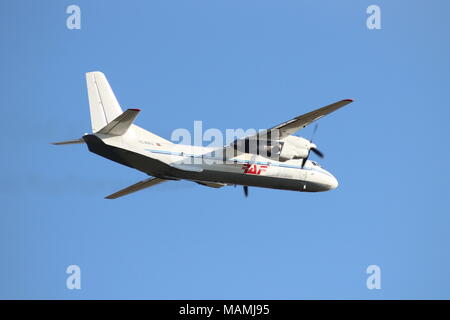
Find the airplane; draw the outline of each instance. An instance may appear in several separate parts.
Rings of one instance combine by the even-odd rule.
[[[55,145],[86,144],[90,152],[147,174],[148,178],[105,197],[107,199],[115,199],[168,181],[181,180],[188,180],[208,187],[219,188],[226,186],[243,186],[244,196],[248,197],[248,186],[307,192],[316,192],[332,190],[338,187],[338,180],[315,161],[308,160],[311,152],[323,159],[323,154],[311,140],[293,134],[322,117],[354,101],[350,99],[342,100],[294,118],[273,127],[243,138],[237,138],[231,143],[222,147],[208,147],[177,144],[165,139],[138,126],[133,123],[141,109],[131,108],[123,112],[104,74],[98,71],[86,73],[86,77],[92,129],[92,133],[86,134],[78,139],[51,143]],[[316,124],[313,135],[317,128]]]

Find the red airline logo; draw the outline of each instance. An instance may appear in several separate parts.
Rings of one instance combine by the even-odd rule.
[[[245,164],[241,167],[244,171],[244,173],[249,174],[259,175],[264,172],[265,172],[268,166],[266,165],[247,164]]]

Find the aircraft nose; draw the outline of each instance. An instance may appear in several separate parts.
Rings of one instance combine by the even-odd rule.
[[[337,188],[339,184],[337,179],[334,176],[330,175],[328,183],[329,185],[330,190],[333,190]]]

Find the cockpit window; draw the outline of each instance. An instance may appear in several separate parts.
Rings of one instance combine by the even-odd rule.
[[[315,166],[321,167],[317,162],[313,161],[310,162]]]

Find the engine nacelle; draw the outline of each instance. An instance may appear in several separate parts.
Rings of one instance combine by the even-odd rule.
[[[262,156],[282,162],[293,159],[302,159],[307,157],[311,144],[309,141],[301,137],[293,136],[289,136],[279,141],[271,141],[251,139],[247,138],[238,140],[234,143],[234,149],[243,152],[253,154],[258,154]]]
[[[282,140],[281,149],[278,153],[279,161],[285,161],[293,159],[300,159],[308,157],[308,153],[310,146],[310,142],[303,138],[295,136],[289,136]]]

